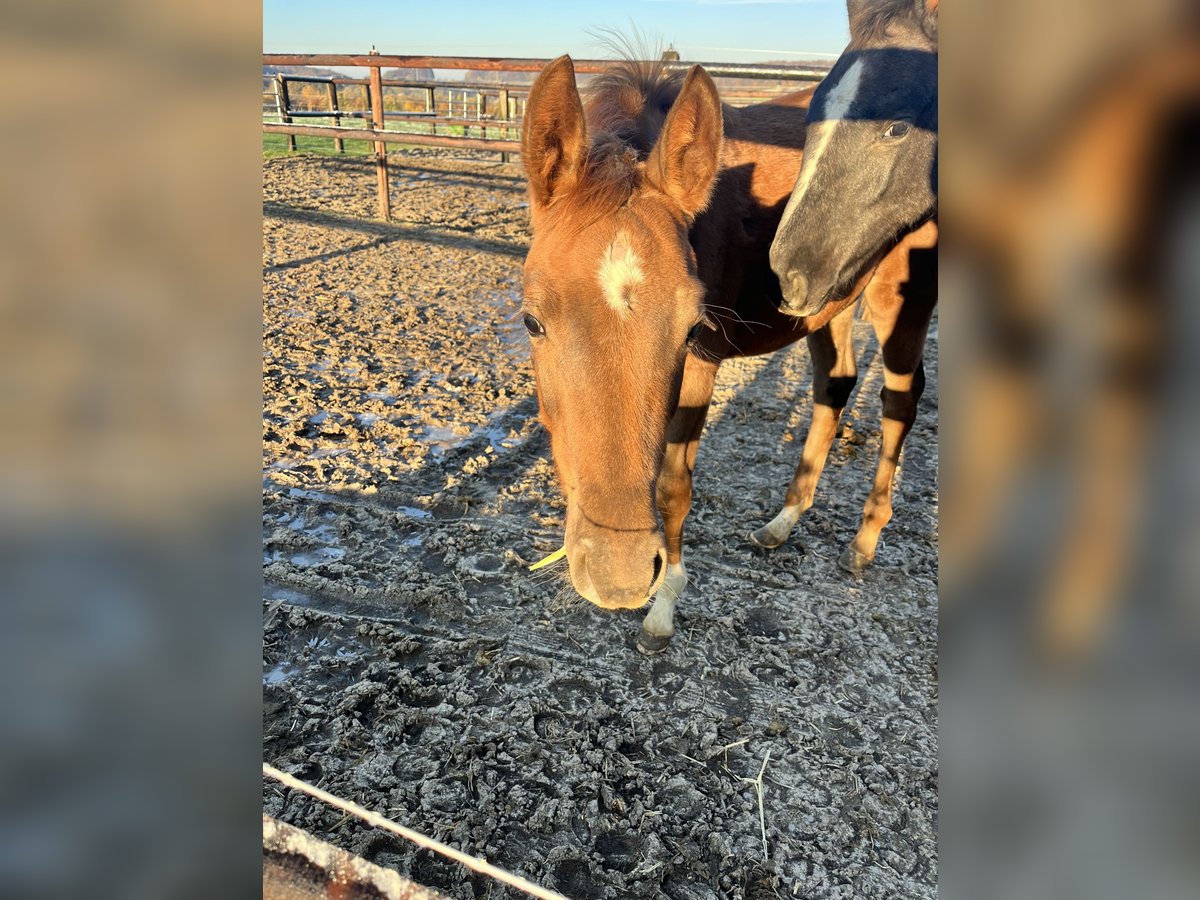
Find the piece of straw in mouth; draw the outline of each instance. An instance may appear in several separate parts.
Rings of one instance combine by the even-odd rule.
[[[529,566],[529,571],[534,571],[549,565],[565,557],[566,553],[565,545],[541,560]]]

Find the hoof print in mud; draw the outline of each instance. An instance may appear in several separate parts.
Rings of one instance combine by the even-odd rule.
[[[646,655],[655,655],[664,651],[670,644],[671,640],[671,636],[664,636],[652,635],[643,628],[638,637],[636,643],[637,649],[642,653]]]
[[[483,553],[462,559],[458,564],[458,569],[464,574],[479,578],[495,577],[501,575],[505,567],[504,560],[495,554]]]

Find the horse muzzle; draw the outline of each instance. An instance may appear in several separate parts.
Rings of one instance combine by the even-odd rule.
[[[604,609],[636,609],[645,605],[662,583],[666,568],[666,554],[661,535],[648,534],[621,541],[601,541],[591,537],[581,538],[568,552],[570,576],[574,587],[586,600]]]
[[[798,271],[794,270],[789,272],[781,281],[782,299],[779,310],[787,315],[797,317],[806,317],[816,314],[824,307],[826,294],[815,294],[811,291],[809,281]]]

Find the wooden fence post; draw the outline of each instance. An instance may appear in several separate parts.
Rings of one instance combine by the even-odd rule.
[[[276,85],[276,98],[277,108],[282,124],[292,124],[292,119],[288,112],[290,105],[286,76],[282,73],[276,73],[275,79]],[[295,136],[290,134],[287,137],[288,149],[291,153],[297,149]]]
[[[508,87],[505,87],[500,89],[498,107],[498,118],[506,122],[510,120],[510,112],[509,108],[510,102]],[[503,163],[510,163],[510,154],[506,151],[502,151],[500,155]],[[502,137],[508,138],[507,130],[502,132]]]
[[[331,109],[335,114],[333,118],[335,127],[341,127],[341,119],[338,114],[339,108],[336,83],[329,81],[329,97]],[[339,137],[334,139],[335,152],[344,153],[344,140]]]
[[[390,201],[386,143],[382,141],[375,141],[375,150],[379,217],[385,221],[390,221]],[[372,120],[374,130],[383,131],[385,120],[383,102],[383,91],[380,65],[375,65],[370,68],[370,93]],[[378,51],[372,49],[371,54],[378,55]]]

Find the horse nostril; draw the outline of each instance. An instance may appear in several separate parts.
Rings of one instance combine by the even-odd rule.
[[[807,291],[807,281],[803,274],[795,270],[788,272],[788,281],[791,288],[792,294],[796,301],[802,300],[805,296]]]

